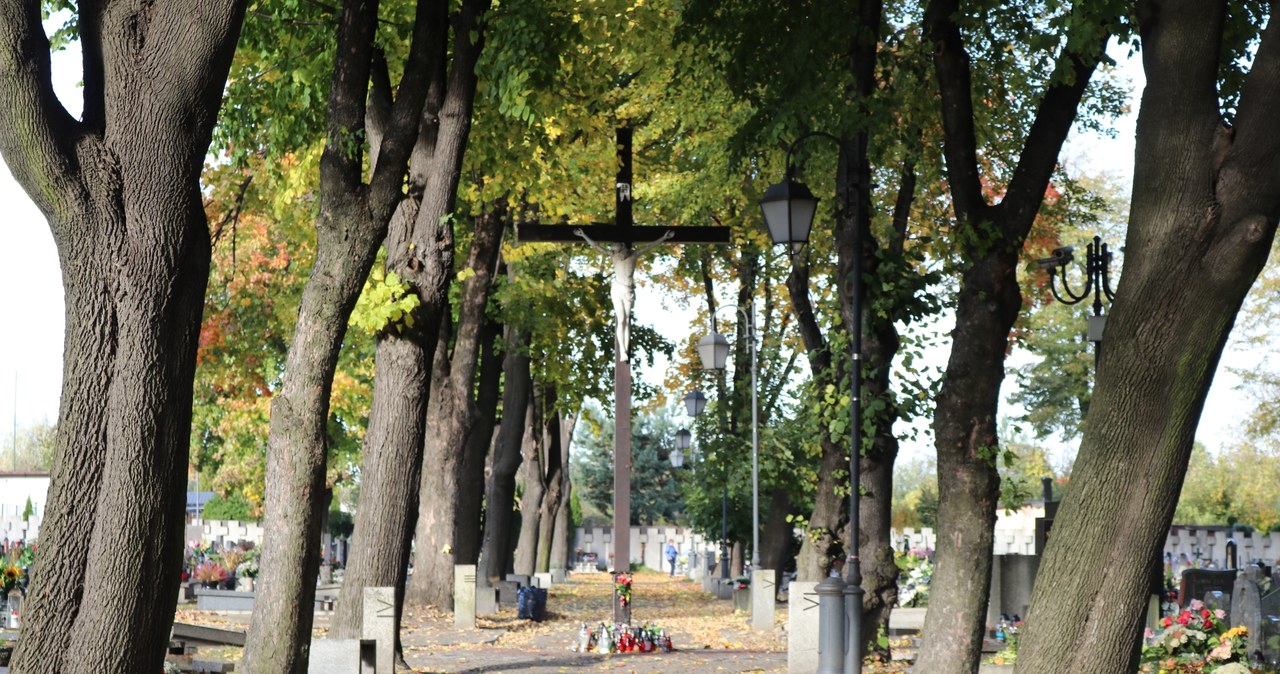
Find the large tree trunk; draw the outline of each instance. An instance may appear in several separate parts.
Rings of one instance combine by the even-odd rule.
[[[566,467],[563,463],[561,412],[548,410],[545,415],[542,433],[544,448],[542,454],[546,459],[544,495],[539,506],[540,510],[538,521],[539,526],[534,571],[544,573],[549,571],[551,550],[555,534],[556,516],[562,501],[563,489],[563,476]],[[552,406],[556,405],[555,388],[549,387],[548,394],[544,400],[544,405]]]
[[[847,500],[837,492],[835,482],[838,475],[847,473],[847,454],[824,427],[820,440],[822,451],[819,470],[819,484],[815,493],[813,511],[809,518],[797,563],[797,579],[801,581],[818,582],[827,577],[834,562],[843,558],[843,547],[837,534],[848,521]],[[833,370],[832,358],[817,321],[809,294],[809,268],[806,259],[798,256],[787,281],[797,325],[810,366],[815,388],[819,390],[838,385],[839,377]]]
[[[553,534],[550,551],[549,571],[564,570],[570,568],[570,557],[573,540],[573,531],[570,513],[570,498],[572,486],[570,475],[570,455],[573,435],[577,420],[577,414],[561,416],[560,436],[561,452],[561,497],[555,512]]]
[[[1171,522],[1206,395],[1239,306],[1265,262],[1274,239],[1280,198],[1280,148],[1274,131],[1280,111],[1280,26],[1272,19],[1261,39],[1231,127],[1220,119],[1217,84],[1227,2],[1170,0],[1138,4],[1147,81],[1139,117],[1133,194],[1122,281],[1107,325],[1088,424],[1073,472],[1072,486],[1055,520],[1052,539],[1038,573],[1018,668],[1022,672],[1126,673],[1133,671],[1149,580],[1149,560],[1156,560]],[[1125,541],[1123,556],[1113,542]]]
[[[486,488],[483,547],[476,576],[492,582],[504,576],[510,554],[511,525],[515,502],[515,479],[521,463],[521,444],[530,408],[531,377],[529,357],[525,349],[530,337],[508,327],[504,361],[503,412],[494,446],[493,468]]]
[[[764,523],[761,538],[761,567],[775,571],[773,580],[775,588],[778,587],[783,570],[791,559],[794,542],[794,524],[786,518],[794,514],[794,507],[791,501],[789,492],[784,488],[776,488],[771,492],[768,508],[768,516]]]
[[[936,405],[934,424],[939,478],[938,547],[923,642],[916,664],[921,670],[942,674],[975,672],[978,667],[989,591],[996,503],[999,491],[997,427],[999,394],[1009,333],[1022,301],[1017,280],[1019,254],[1040,205],[1062,143],[1076,115],[1076,110],[1107,39],[1100,29],[1077,47],[1089,51],[1085,55],[1062,54],[1062,66],[1071,69],[1074,77],[1048,87],[1003,200],[993,207],[986,202],[977,160],[969,61],[957,22],[960,10],[958,0],[935,0],[929,4],[925,18],[941,92],[948,180],[963,244],[961,252],[966,261],[956,302],[956,323],[952,333],[952,349]]]
[[[487,302],[500,246],[504,221],[500,213],[488,212],[476,219],[475,233],[467,266],[471,273],[464,284],[459,311],[459,320],[452,358],[436,358],[438,370],[433,373],[431,399],[428,410],[423,463],[431,468],[422,470],[420,475],[414,570],[407,592],[411,603],[433,605],[450,611],[453,605],[453,571],[457,558],[455,552],[460,484],[463,474],[463,460],[474,417],[475,382]],[[440,349],[447,347],[447,340],[442,336]],[[442,333],[449,328],[446,319],[442,324]]]
[[[0,150],[15,178],[46,216],[59,252],[66,295],[66,323],[63,384],[50,493],[21,641],[12,665],[15,672],[159,671],[176,605],[183,535],[185,487],[196,349],[210,258],[208,228],[199,191],[199,177],[244,11],[244,3],[232,0],[191,1],[152,6],[86,6],[79,17],[85,69],[84,116],[77,122],[58,104],[51,85],[49,43],[42,29],[39,2],[8,3],[0,8]]]
[[[329,138],[321,159],[316,261],[303,292],[294,338],[287,357],[285,382],[272,401],[271,426],[268,439],[264,519],[271,524],[264,538],[261,577],[245,651],[245,670],[251,672],[305,672],[312,627],[315,584],[319,563],[320,527],[324,503],[328,410],[333,374],[351,310],[368,275],[388,223],[402,196],[404,173],[426,97],[429,59],[424,45],[431,27],[427,11],[420,5],[410,54],[395,104],[388,104],[380,140],[370,137],[379,148],[369,185],[362,185],[362,147],[353,151],[346,139],[362,136],[366,125],[365,102],[371,70],[378,3],[345,2],[338,32],[337,54],[327,116]],[[382,77],[383,99],[389,102],[390,86]]]
[[[519,503],[520,529],[515,551],[514,573],[524,575],[532,575],[536,569],[536,557],[542,501],[545,490],[541,434],[543,423],[542,391],[536,389],[531,397],[527,428],[522,447],[522,476],[523,492]]]
[[[465,443],[466,449],[464,454],[457,511],[458,520],[455,549],[459,564],[476,564],[480,553],[483,531],[482,526],[483,502],[486,486],[486,471],[490,450],[494,443],[498,402],[501,397],[501,380],[504,360],[497,343],[502,334],[502,325],[486,320],[481,337],[481,356],[476,391],[475,418]]]

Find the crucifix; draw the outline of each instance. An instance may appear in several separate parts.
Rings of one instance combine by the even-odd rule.
[[[634,271],[639,257],[663,243],[684,244],[724,244],[729,242],[729,227],[685,226],[676,227],[634,226],[632,207],[632,130],[624,126],[617,129],[618,170],[615,186],[615,224],[569,225],[536,225],[519,227],[517,233],[519,242],[585,243],[610,257],[614,268],[611,291],[616,323],[615,338],[615,420],[614,447],[613,546],[615,572],[628,572],[630,548],[631,405],[631,374],[629,357],[631,316],[634,299]]]

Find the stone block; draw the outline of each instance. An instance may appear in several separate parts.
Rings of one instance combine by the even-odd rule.
[[[308,664],[308,674],[374,674],[382,670],[376,666],[376,646],[372,640],[343,639],[312,639]],[[391,672],[391,668],[384,671]]]
[[[373,640],[375,647],[376,672],[394,672],[396,626],[395,615],[395,592],[393,587],[365,587],[363,593],[362,640]]]
[[[550,590],[553,581],[551,573],[534,573],[532,585],[534,587]]]
[[[476,625],[476,593],[476,565],[454,565],[454,626],[473,630]]]
[[[495,590],[497,591],[497,598],[499,606],[507,606],[514,607],[518,600],[517,594],[520,587],[519,583],[507,580],[494,583]]]
[[[788,638],[787,671],[791,674],[811,674],[817,670],[819,662],[818,649],[819,632],[818,603],[815,590],[817,583],[794,581],[789,584]]]
[[[523,587],[531,586],[531,576],[522,574],[509,574],[505,577],[507,581],[512,581],[517,583]]]
[[[752,581],[750,587],[750,593],[751,625],[753,629],[769,631],[773,629],[777,587],[775,583],[775,572],[770,569],[754,569],[752,573]]]
[[[497,589],[492,587],[476,587],[475,615],[480,616],[486,616],[498,613],[498,604]]]

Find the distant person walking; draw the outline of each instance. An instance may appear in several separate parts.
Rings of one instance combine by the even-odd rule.
[[[665,553],[666,558],[671,569],[670,576],[674,577],[675,571],[677,554],[677,550],[671,542],[668,542],[666,546]]]

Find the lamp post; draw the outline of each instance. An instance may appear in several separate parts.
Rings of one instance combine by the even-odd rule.
[[[850,476],[849,514],[850,538],[847,553],[844,596],[846,623],[845,629],[844,674],[861,673],[861,633],[863,594],[858,546],[860,505],[859,500],[861,437],[860,375],[861,355],[861,232],[854,226],[850,280],[852,306],[850,387],[851,409],[849,470]],[[804,184],[795,179],[795,167],[792,160],[798,146],[810,137],[821,136],[842,146],[842,141],[831,134],[819,131],[811,131],[800,136],[787,148],[785,180],[768,188],[760,201],[764,219],[774,244],[787,246],[788,254],[793,257],[801,251],[808,240],[818,200]],[[865,142],[864,134],[859,134],[858,142]]]
[[[1049,273],[1051,293],[1056,300],[1067,305],[1075,305],[1093,296],[1093,315],[1088,317],[1086,339],[1094,344],[1095,366],[1096,371],[1107,317],[1102,313],[1104,296],[1107,301],[1114,301],[1114,294],[1109,283],[1109,268],[1112,255],[1099,235],[1095,235],[1086,248],[1085,269],[1086,281],[1083,290],[1078,294],[1073,291],[1067,279],[1067,266],[1074,261],[1074,247],[1064,247],[1055,249],[1050,257],[1036,260],[1036,265]],[[1056,286],[1061,275],[1062,293]]]
[[[733,305],[720,307],[717,311],[731,308],[736,310],[748,327],[747,339],[750,343],[752,408],[752,538],[751,567],[754,577],[754,570],[760,568],[759,553],[759,501],[758,497],[759,447],[759,434],[757,388],[758,357],[756,343],[757,338],[754,305],[747,310]],[[700,339],[698,349],[704,370],[724,370],[727,364],[728,342],[726,338],[714,331],[714,313],[712,317],[713,332]]]

